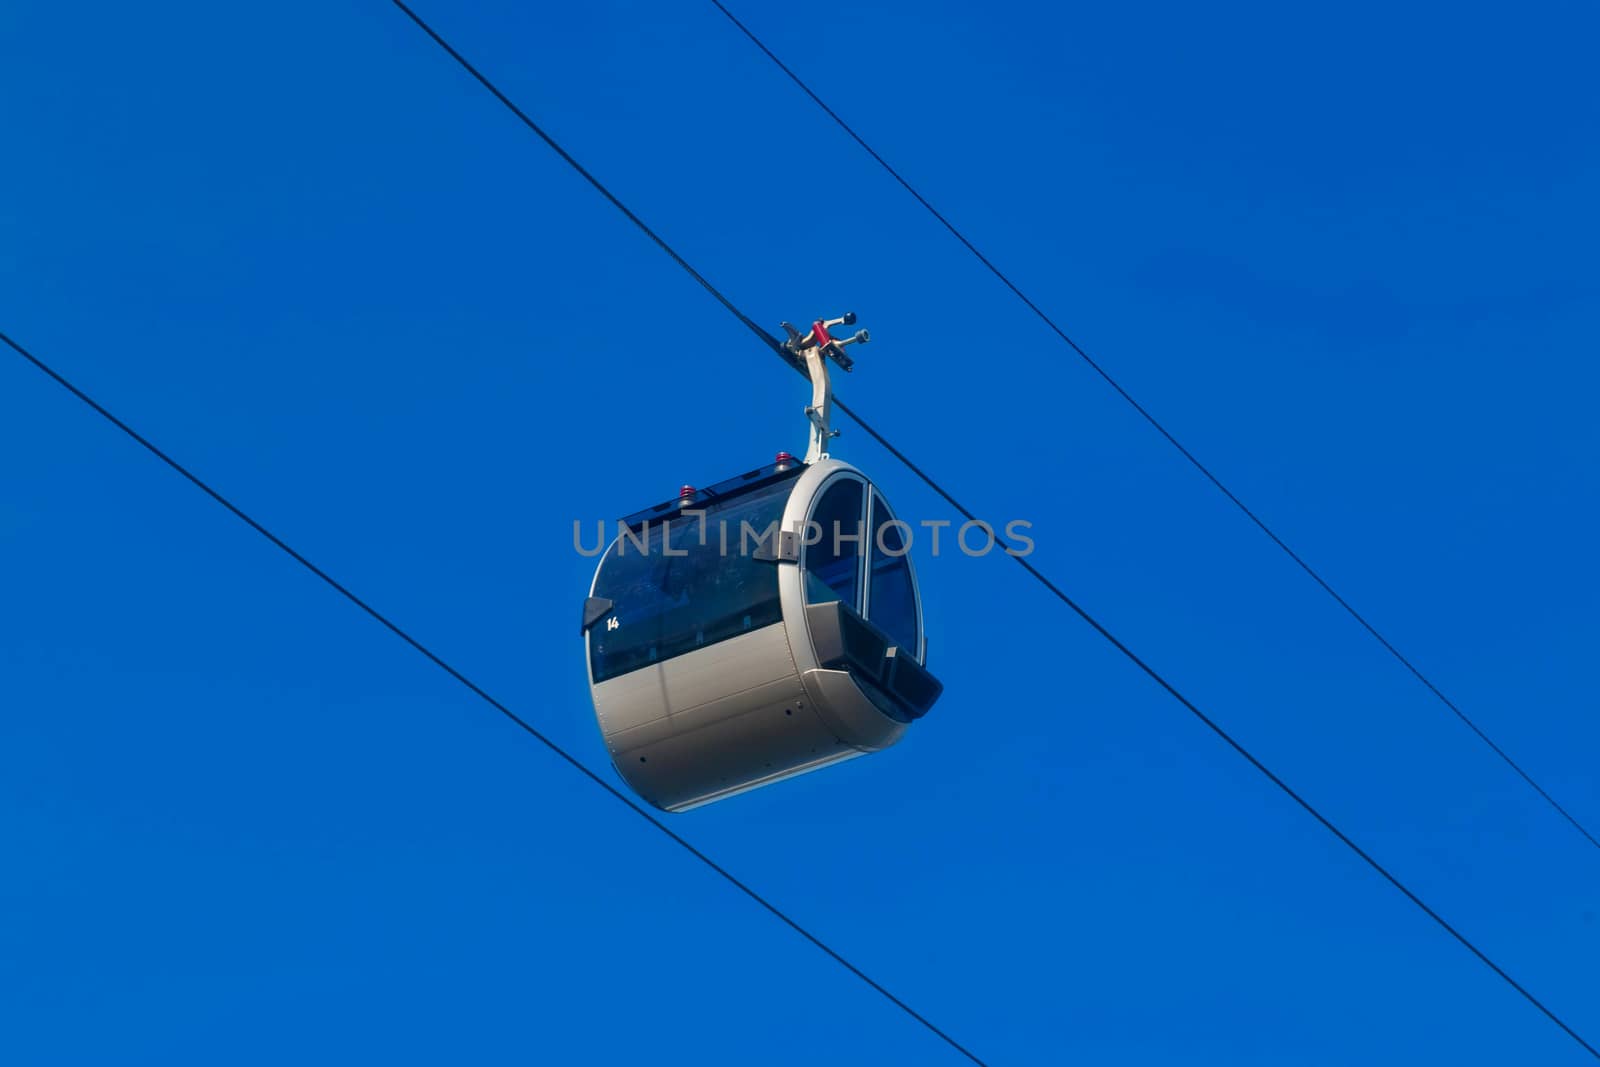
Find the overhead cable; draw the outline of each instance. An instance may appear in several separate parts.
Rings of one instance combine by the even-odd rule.
[[[1213,486],[1331,598],[1536,793],[1595,848],[1600,849],[1600,841],[1582,822],[1564,807],[1340,593],[1233,492],[1168,429],[1030,297],[852,127],[787,64],[719,0],[709,0],[724,16],[965,248],[1101,378]]]
[[[1585,1039],[1319,811],[1161,675],[1020,554],[1005,553],[1016,562],[1177,701],[1363,861],[1597,1060],[1600,1052]],[[477,82],[552,149],[739,320],[793,367],[794,361],[772,337],[679,254],[663,238],[617,198],[592,172],[582,166],[548,133],[402,0],[391,1]],[[969,521],[974,514],[851,409],[836,399],[835,404]],[[941,1032],[940,1036],[958,1048],[962,1048]],[[931,1030],[932,1024],[917,1016]],[[897,1001],[908,1013],[912,1009]],[[1002,547],[1011,547],[997,537]]]

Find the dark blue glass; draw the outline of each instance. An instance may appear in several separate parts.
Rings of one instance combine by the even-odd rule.
[[[645,522],[638,533],[643,549],[627,534],[611,546],[597,574],[593,595],[613,600],[612,612],[589,627],[591,677],[597,682],[781,621],[776,563],[753,558],[763,533],[776,528],[794,481],[784,480],[722,502],[702,503],[704,523],[695,515]]]
[[[839,600],[855,610],[860,611],[859,574],[863,536],[863,484],[852,479],[834,481],[824,493],[814,509],[811,521],[816,525],[806,531],[807,540],[816,536],[816,541],[806,547],[804,563],[806,574],[806,598],[811,604]]]
[[[873,522],[875,529],[871,558],[871,575],[867,617],[902,649],[914,657],[920,656],[920,633],[918,625],[916,597],[907,555],[909,547],[901,525],[892,523],[894,517],[883,498],[875,493]]]

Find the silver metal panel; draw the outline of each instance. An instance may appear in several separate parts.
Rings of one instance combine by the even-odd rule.
[[[677,733],[649,744],[612,753],[617,768],[640,795],[659,807],[677,810],[703,803],[718,796],[797,774],[804,770],[853,755],[857,751],[841,742],[828,731],[806,701],[787,701],[752,707],[685,733]]]
[[[692,802],[670,808],[674,813],[686,811],[745,792],[858,757],[867,753],[855,748],[841,747],[836,754],[821,757],[810,763],[798,766],[788,771],[755,780],[744,785],[704,796]]]
[[[827,727],[843,741],[866,752],[882,750],[896,743],[906,732],[907,725],[884,714],[862,691],[846,670],[820,669],[806,671],[802,678],[806,690]]]
[[[663,664],[657,664],[609,679],[591,687],[591,693],[602,734],[607,736],[631,730],[656,720],[666,720],[668,709]]]
[[[712,700],[698,706],[674,713],[670,716],[675,734],[685,734],[723,720],[740,716],[752,708],[787,704],[791,705],[806,701],[806,695],[792,667],[784,678]]]
[[[656,742],[670,736],[683,735],[725,719],[740,715],[756,707],[798,705],[806,700],[805,692],[792,672],[787,677],[671,715],[666,715],[637,727],[606,734],[607,744],[613,753],[623,752]]]
[[[591,687],[598,719],[615,767],[632,788],[651,803],[672,811],[844,758],[855,752],[824,726],[800,682],[789,647],[786,628],[781,622],[603,682]]]
[[[692,653],[676,657],[660,665],[669,713],[685,712],[727,695],[754,689],[766,683],[795,676],[796,670],[784,626],[774,624],[705,647]]]
[[[592,695],[603,735],[609,738],[654,722],[676,712],[687,713],[716,700],[786,680],[798,696],[795,667],[783,624],[774,624],[638,670],[609,679],[592,686]],[[692,721],[683,724],[687,728],[696,724]]]

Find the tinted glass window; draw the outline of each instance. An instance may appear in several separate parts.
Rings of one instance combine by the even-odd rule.
[[[859,568],[863,539],[863,485],[855,480],[840,480],[834,482],[823,494],[811,515],[816,528],[807,527],[806,540],[816,535],[816,530],[820,530],[820,538],[805,549],[806,595],[808,602],[817,603],[839,600],[856,609],[860,609]]]
[[[591,671],[596,682],[780,621],[776,564],[754,558],[760,535],[770,527],[775,531],[793,482],[785,481],[718,505],[707,505],[704,531],[699,518],[680,516],[666,522],[650,522],[644,552],[626,535],[611,546],[598,574],[593,595],[614,601],[611,612],[589,628]]]
[[[905,526],[892,522],[894,516],[881,496],[874,493],[874,541],[872,546],[870,593],[868,604],[868,618],[900,647],[914,656],[920,655],[916,600],[908,558]]]

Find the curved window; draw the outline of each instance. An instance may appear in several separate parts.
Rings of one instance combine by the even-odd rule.
[[[782,620],[775,563],[754,558],[763,536],[775,533],[794,482],[787,480],[719,504],[707,504],[704,525],[698,516],[680,516],[659,522],[650,521],[614,541],[597,574],[592,595],[613,601],[611,612],[589,628],[592,677],[595,683]]]
[[[861,607],[860,582],[860,562],[863,545],[863,484],[853,479],[839,479],[827,488],[816,505],[803,539],[807,542],[804,561],[806,601],[810,603],[840,601],[858,612]]]
[[[906,652],[916,658],[921,658],[916,596],[908,557],[910,544],[906,536],[907,526],[897,521],[882,496],[873,492],[873,517],[874,539],[871,548],[870,586],[867,604],[867,618]]]

